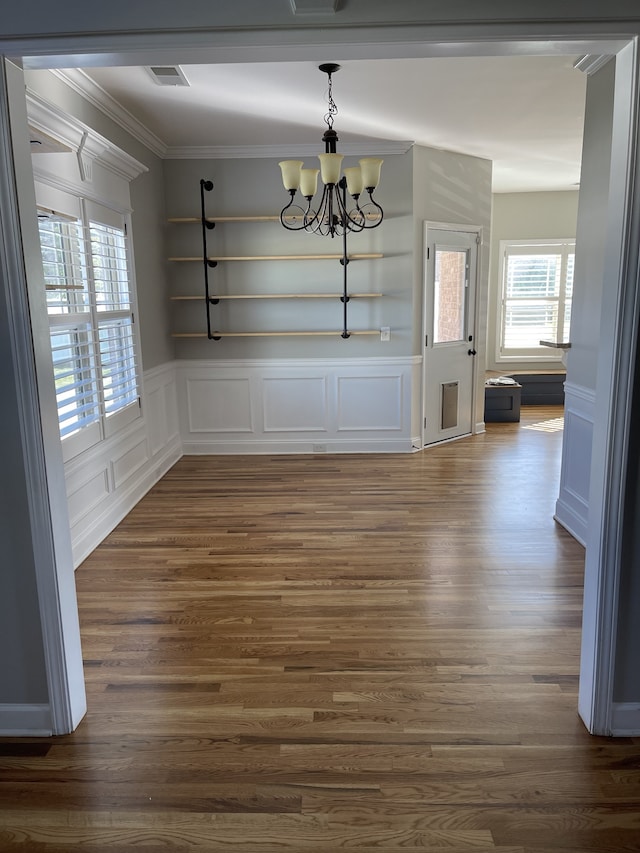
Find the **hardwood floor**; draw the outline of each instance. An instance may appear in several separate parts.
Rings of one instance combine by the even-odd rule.
[[[367,853],[396,853],[412,848],[450,853],[485,850],[501,853],[640,851],[640,740],[591,738],[576,715],[583,550],[552,518],[558,488],[561,409],[523,408],[521,424],[490,424],[486,434],[412,455],[184,457],[76,572],[90,712],[75,733],[61,738],[0,740],[0,852],[207,851],[330,853],[342,848]]]

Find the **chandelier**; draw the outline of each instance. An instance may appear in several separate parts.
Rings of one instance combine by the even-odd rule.
[[[280,162],[284,187],[290,193],[290,200],[280,213],[280,221],[285,228],[295,231],[304,230],[324,236],[342,236],[349,232],[357,232],[380,225],[383,218],[383,209],[373,200],[373,193],[379,183],[382,158],[360,158],[358,166],[345,168],[342,178],[340,174],[343,155],[336,153],[337,134],[333,127],[334,119],[338,111],[332,93],[332,74],[341,68],[336,64],[321,64],[318,69],[328,75],[328,111],[324,117],[327,127],[322,139],[325,144],[325,153],[318,155],[321,169],[303,168],[303,160],[288,160]],[[317,190],[319,172],[323,185],[322,195],[316,208],[312,203]],[[306,209],[294,203],[298,189],[306,200]],[[365,190],[369,198],[361,204],[361,196]],[[351,197],[353,204],[347,205],[347,191]]]

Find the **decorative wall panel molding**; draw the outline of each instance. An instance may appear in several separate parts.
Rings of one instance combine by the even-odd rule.
[[[292,432],[303,431],[326,432],[328,428],[326,418],[328,409],[327,402],[327,383],[326,376],[316,376],[311,375],[296,377],[264,377],[263,382],[263,423],[262,428],[264,432]]]
[[[188,427],[189,433],[206,433],[253,432],[253,423],[249,377],[207,377],[202,374],[188,378],[186,384]]]
[[[349,431],[373,430],[378,431],[402,431],[402,411],[403,377],[400,372],[394,375],[356,376],[338,376],[338,431]]]
[[[556,505],[555,519],[582,544],[586,543],[588,524],[590,469],[595,408],[595,391],[566,381],[565,394],[564,434],[559,495]]]
[[[415,358],[341,360],[335,359],[228,361],[176,361],[176,376],[182,444],[185,454],[269,453],[411,452],[411,392]]]
[[[76,568],[111,531],[155,483],[182,455],[178,429],[174,363],[144,373],[143,381],[142,417],[110,438],[83,452],[65,464],[65,473],[74,563]]]

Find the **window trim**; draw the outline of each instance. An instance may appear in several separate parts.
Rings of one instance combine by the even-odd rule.
[[[142,417],[142,364],[140,340],[137,319],[137,290],[133,260],[130,213],[104,202],[69,190],[64,191],[80,217],[68,216],[69,221],[77,222],[81,237],[81,248],[85,261],[86,286],[89,293],[89,310],[75,313],[48,314],[49,328],[88,324],[92,338],[92,351],[96,374],[97,418],[81,427],[75,432],[60,437],[64,462],[69,461],[89,449],[119,433],[130,424]],[[113,412],[107,414],[101,365],[99,329],[112,321],[131,318],[131,336],[134,364],[136,392],[135,399]],[[91,223],[121,230],[124,235],[128,297],[128,309],[116,308],[112,310],[98,310],[96,297],[91,245]],[[104,209],[104,216],[99,215]]]
[[[534,349],[523,349],[516,351],[512,349],[505,353],[502,344],[504,337],[505,308],[506,302],[505,293],[508,250],[513,247],[522,247],[522,254],[526,254],[526,248],[549,247],[556,254],[563,254],[563,267],[566,271],[566,260],[569,254],[573,254],[575,259],[575,237],[563,238],[511,239],[501,240],[499,246],[498,294],[496,317],[495,364],[529,363],[533,364],[554,362],[562,364],[563,350],[559,349],[539,347]],[[566,300],[563,293],[559,301],[560,305],[564,306]]]

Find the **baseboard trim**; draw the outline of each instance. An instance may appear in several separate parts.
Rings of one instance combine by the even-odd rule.
[[[50,706],[46,704],[23,704],[1,703],[0,708],[0,737],[51,736],[53,732]]]
[[[562,500],[558,498],[556,505],[554,516],[554,520],[559,524],[584,547],[586,547],[587,528],[586,517],[582,517],[578,514]]]
[[[640,736],[640,703],[623,702],[619,703],[614,702],[612,706],[610,735],[616,737],[635,737]]]

